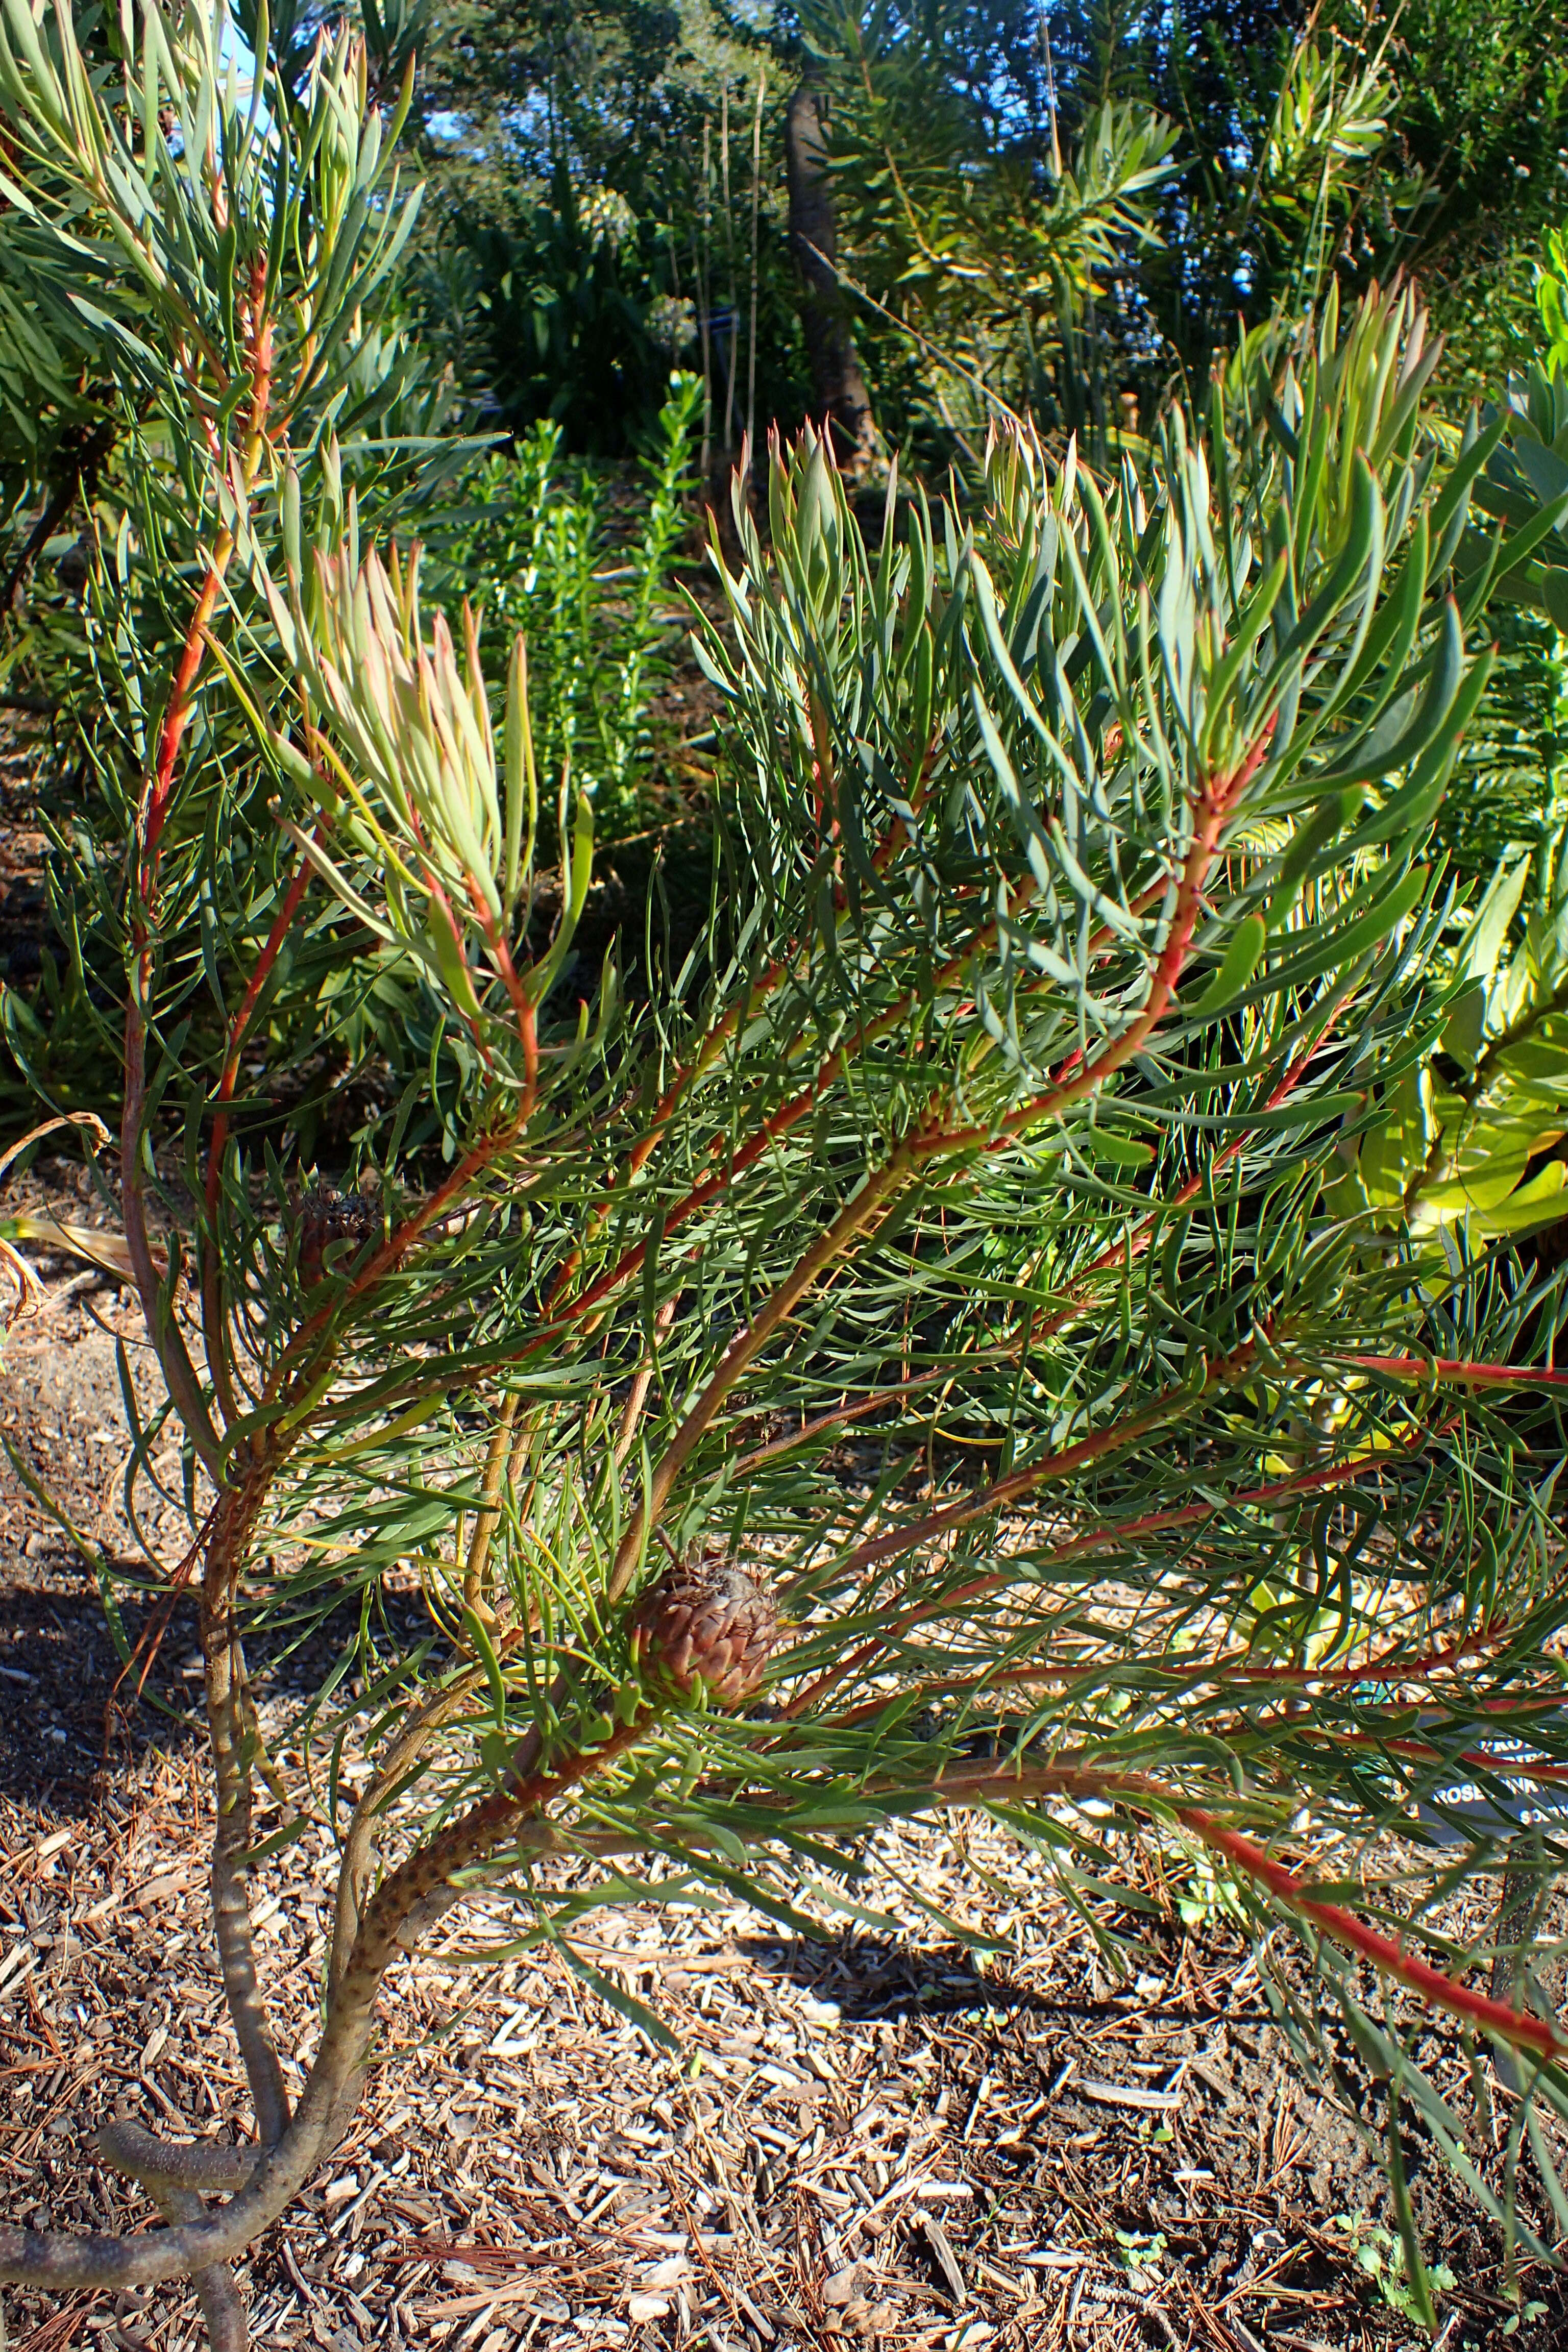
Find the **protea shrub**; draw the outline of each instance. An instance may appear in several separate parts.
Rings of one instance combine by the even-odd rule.
[[[1474,984],[1457,887],[1426,845],[1488,672],[1484,594],[1535,542],[1472,530],[1470,494],[1504,427],[1436,430],[1425,407],[1437,353],[1407,289],[1249,340],[1195,417],[1172,411],[1147,467],[1105,480],[1019,429],[996,436],[970,511],[889,489],[888,529],[870,552],[817,435],[773,452],[766,546],[738,499],[739,563],[698,649],[723,706],[710,922],[637,1008],[574,950],[593,859],[592,800],[535,772],[523,643],[492,710],[471,614],[426,610],[416,549],[374,534],[350,436],[353,367],[406,216],[355,44],[324,42],[302,99],[230,71],[216,18],[129,15],[89,68],[66,16],[5,0],[0,79],[14,235],[62,301],[87,270],[124,367],[127,446],[176,446],[197,545],[183,636],[148,646],[109,533],[88,593],[105,706],[134,712],[100,757],[99,832],[72,853],[82,950],[121,975],[124,1241],[184,1455],[216,1804],[213,1925],[255,2114],[248,2145],[171,2144],[122,2121],[100,2147],[164,2212],[133,2235],[0,2231],[0,2278],[62,2291],[194,2278],[220,2347],[246,2337],[229,2266],[329,2158],[358,2100],[384,1980],[479,1881],[553,1914],[541,1856],[614,1901],[628,1852],[773,1905],[893,1813],[980,1805],[1069,1862],[1117,1823],[1199,1844],[1237,1885],[1260,1937],[1289,1918],[1313,1958],[1279,1994],[1309,2064],[1321,2020],[1350,2018],[1363,2053],[1461,2166],[1463,2127],[1361,1993],[1367,1968],[1529,2060],[1525,2105],[1568,2096],[1556,2025],[1476,1991],[1415,1894],[1314,1882],[1291,1842],[1304,1808],[1329,1851],[1401,1826],[1505,1718],[1552,1751],[1563,1580],[1555,1279],[1463,1215],[1464,1150],[1440,1148],[1405,1216],[1383,1135],[1407,1076],[1431,1069]],[[248,1917],[279,1835],[256,1829],[253,1659],[270,1627],[352,1622],[361,1701],[321,1694],[298,1737],[357,1736],[374,1769],[349,1809],[319,2042],[298,2103],[286,2095]],[[354,993],[392,981],[427,1008],[435,1046],[329,1178],[297,1165],[266,1074]],[[1528,990],[1507,1019],[1544,1023],[1529,1083],[1561,1097],[1568,1052]],[[416,1567],[436,1631],[405,1643],[379,1589]]]

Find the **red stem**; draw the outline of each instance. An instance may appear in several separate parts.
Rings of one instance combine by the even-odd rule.
[[[1281,1717],[1264,1718],[1247,1727],[1255,1735],[1268,1733],[1277,1728],[1292,1730],[1297,1737],[1363,1751],[1392,1755],[1416,1761],[1529,1777],[1531,1780],[1568,1783],[1568,1765],[1541,1759],[1524,1764],[1473,1749],[1451,1756],[1426,1742],[1405,1738],[1380,1738],[1373,1734],[1332,1731],[1305,1725],[1295,1725]],[[1554,1694],[1521,1707],[1496,1709],[1500,1720],[1505,1723],[1547,1711],[1557,1712],[1561,1703]]]
[[[661,1239],[675,1231],[766,1154],[770,1147],[808,1117],[852,1058],[889,1032],[912,1007],[917,999],[911,991],[825,1058],[810,1084],[770,1114],[746,1144],[731,1155],[722,1168],[688,1192],[662,1222]],[[740,1014],[738,1004],[712,1032],[689,1072],[683,1073],[660,1103],[652,1130],[630,1156],[629,1170],[634,1176],[649,1157],[684,1089],[710,1063]],[[647,1244],[637,1244],[580,1297],[546,1324],[546,1329],[557,1329],[593,1311],[607,1295],[640,1271],[647,1255]],[[933,986],[939,989],[958,976],[979,944],[996,936],[997,925],[994,921],[984,927],[962,956],[953,958],[935,975]],[[576,1265],[574,1258],[559,1274],[545,1301],[546,1317]],[[776,964],[769,976],[774,985],[789,967]]]
[[[1137,1810],[1164,1812],[1292,1910],[1312,1920],[1325,1936],[1420,1995],[1430,2006],[1551,2061],[1568,2062],[1568,2042],[1549,2022],[1479,1994],[1406,1951],[1401,1942],[1369,1927],[1346,1909],[1311,1895],[1310,1883],[1268,1854],[1258,1843],[1146,1775],[1062,1759],[1045,1767],[973,1761],[953,1765],[923,1792],[892,1780],[872,1780],[863,1792],[868,1797],[906,1801],[918,1794],[920,1806],[1016,1803],[1056,1796],[1078,1802],[1089,1796]]]
[[[769,1146],[807,1117],[852,1058],[889,1033],[916,1005],[917,992],[911,990],[823,1060],[811,1084],[773,1112],[747,1144],[727,1160],[723,1169],[690,1190],[676,1205],[661,1225],[663,1236],[677,1229],[764,1155]],[[710,1066],[742,1015],[778,986],[795,966],[787,958],[769,967],[757,990],[736,1001],[708,1035],[690,1064],[675,1077],[656,1108],[650,1129],[628,1156],[628,1174],[635,1178],[651,1156],[685,1093]],[[557,1302],[581,1264],[581,1253],[574,1250],[559,1270],[542,1304],[548,1328],[557,1329],[595,1309],[611,1291],[641,1271],[647,1245],[637,1244],[568,1308],[554,1315]],[[984,925],[963,950],[935,973],[931,986],[937,991],[959,979],[973,954],[996,940],[1000,925],[994,919]],[[1132,915],[1142,912],[1168,887],[1163,878],[1146,887],[1130,903]],[[1015,911],[1036,895],[1033,878],[1026,877],[1014,901]],[[1102,929],[1090,941],[1091,952],[1109,943],[1110,932]],[[877,854],[889,846],[891,832]]]
[[[205,1196],[209,1218],[216,1214],[222,1158],[227,1135],[227,1113],[237,1076],[242,1045],[261,993],[291,929],[309,883],[311,869],[307,858],[301,856],[230,1025],[227,1050],[216,1097],[216,1105],[206,1168]],[[317,825],[316,839],[321,841],[323,827]]]
[[[1342,1366],[1402,1379],[1450,1381],[1471,1386],[1492,1387],[1531,1387],[1568,1386],[1568,1370],[1540,1367],[1517,1367],[1500,1363],[1440,1358],[1355,1355],[1334,1360]]]
[[[426,884],[433,906],[445,924],[459,966],[467,963],[462,932],[445,890],[432,866],[426,863]],[[488,1071],[493,1071],[493,1057],[476,1018],[458,1006],[477,1049]],[[416,836],[422,839],[417,815],[411,812],[411,819]]]
[[[1154,1206],[1137,1227],[1091,1262],[1072,1285],[1067,1304],[1048,1318],[1031,1319],[1014,1342],[898,1384],[814,1421],[749,1455],[741,1466],[748,1469],[837,1427],[846,1426],[883,1404],[955,1377],[964,1367],[1008,1360],[1037,1339],[1053,1336],[1080,1313],[1090,1279],[1138,1257],[1148,1245],[1161,1216],[1181,1208],[1241,1153],[1254,1130],[1246,1129],[1173,1193]],[[1294,1089],[1338,1013],[1334,1014],[1289,1066],[1258,1108],[1261,1113],[1278,1107]],[[1136,913],[1163,884],[1152,886],[1131,903]],[[938,985],[959,970],[962,960],[956,960],[937,975]],[[995,925],[985,927],[994,936]]]
[[[160,733],[153,777],[142,814],[141,894],[149,908],[156,895],[159,845],[171,803],[180,744],[194,707],[194,690],[204,656],[205,637],[236,542],[233,530],[224,525],[216,541],[172,683]],[[266,423],[271,388],[273,341],[271,323],[258,312],[265,287],[266,264],[258,260],[251,268],[247,362],[251,385],[243,463],[247,489],[254,483],[265,445]]]
[[[1261,1666],[1242,1653],[1172,1666],[1154,1657],[1142,1662],[1170,1685],[1292,1685],[1298,1687],[1357,1685],[1385,1678],[1404,1685],[1431,1681],[1467,1654],[1491,1648],[1511,1636],[1512,1628],[1505,1628],[1407,1659],[1392,1651],[1348,1668]],[[915,1687],[921,1696],[967,1697],[1002,1686],[1026,1684],[1070,1685],[1073,1682],[1098,1678],[1102,1667],[1058,1666],[1039,1660],[981,1675],[924,1682]],[[1420,1743],[1313,1729],[1288,1713],[1248,1720],[1244,1727],[1252,1734],[1276,1730],[1436,1760],[1440,1752]],[[1512,1706],[1500,1701],[1482,1701],[1483,1711],[1507,1720],[1559,1708],[1561,1695],[1553,1691]],[[868,1701],[830,1719],[833,1727],[851,1727],[878,1715],[887,1705],[885,1698]],[[1234,1503],[1268,1497],[1270,1490],[1259,1490],[1258,1496],[1232,1497]],[[1568,1766],[1552,1768],[1552,1774],[1568,1780]],[[1477,1765],[1489,1760],[1478,1755],[1458,1759]],[[1546,1775],[1547,1767],[1530,1767],[1531,1771]]]
[[[993,1349],[966,1352],[939,1369],[894,1384],[820,1416],[786,1435],[771,1441],[744,1456],[736,1465],[738,1472],[750,1472],[764,1463],[830,1432],[852,1424],[876,1410],[931,1387],[960,1379],[966,1370],[1014,1361],[1030,1335],[1026,1329],[1009,1344]]]
[[[1190,1387],[1173,1385],[1144,1409],[992,1485],[982,1493],[861,1544],[840,1564],[839,1576],[846,1579],[1005,1507],[1051,1478],[1068,1475],[1151,1433],[1194,1395]],[[925,1616],[942,1612],[997,1588],[1005,1580],[993,1573],[904,1614],[788,1703],[782,1712],[792,1717],[803,1712],[848,1675],[859,1669]],[[1100,1547],[1121,1537],[1211,1515],[1227,1505],[1201,1505],[1159,1514],[1120,1528],[1098,1529],[1063,1548],[1058,1559]],[[1258,1343],[1250,1340],[1215,1364],[1205,1382],[1205,1391],[1226,1383],[1249,1367]]]
[[[310,1316],[293,1335],[267,1381],[264,1396],[268,1402],[277,1397],[286,1376],[316,1338],[320,1337],[344,1304],[363,1294],[390,1271],[429,1225],[437,1220],[484,1169],[514,1144],[525,1129],[536,1105],[538,1079],[537,1010],[529,1005],[520,1024],[525,1061],[525,1085],[515,1113],[503,1128],[474,1145],[434,1193],[426,1197],[348,1282],[340,1297]]]
[[[205,635],[215,612],[222,583],[234,546],[233,534],[226,528],[220,530],[200,590],[171,687],[170,696],[161,728],[153,775],[143,811],[141,896],[150,908],[156,898],[159,845],[172,801],[175,769],[180,744],[194,706],[194,689],[205,648]]]
[[[1404,1949],[1404,1945],[1371,1928],[1341,1906],[1316,1899],[1307,1892],[1307,1883],[1243,1834],[1227,1828],[1198,1807],[1177,1806],[1176,1816],[1182,1824],[1286,1904],[1312,1920],[1331,1939],[1364,1958],[1438,2009],[1552,2061],[1568,2061],[1568,2042],[1549,2023],[1475,1992]]]
[[[469,895],[518,1022],[521,1034],[525,1014],[529,1010],[527,999],[513,962],[509,945],[476,880],[470,876],[468,879]]]
[[[943,1155],[973,1148],[994,1149],[1041,1119],[1089,1096],[1136,1055],[1163,1018],[1174,996],[1200,916],[1205,886],[1230,807],[1263,762],[1274,728],[1273,718],[1233,776],[1207,780],[1194,808],[1194,835],[1183,866],[1166,941],[1154,965],[1149,998],[1130,1024],[1089,1063],[1073,1055],[1052,1087],[1005,1116],[994,1130],[981,1127],[934,1130],[916,1148],[922,1156]]]
[[[1247,1128],[1232,1139],[1214,1159],[1153,1207],[1142,1222],[1091,1261],[1072,1284],[1064,1307],[1032,1326],[1031,1338],[1044,1339],[1053,1336],[1079,1317],[1090,1285],[1097,1276],[1128,1265],[1148,1247],[1162,1217],[1180,1209],[1209,1185],[1243,1151],[1255,1130]],[[1253,1116],[1258,1116],[1279,1106],[1295,1089],[1314,1055],[1321,1047],[1342,1006],[1342,1000],[1332,1007],[1328,1021],[1292,1063]]]
[[[142,1126],[146,1080],[146,1045],[154,980],[154,959],[151,940],[157,915],[159,849],[173,799],[180,745],[193,709],[195,688],[221,585],[235,547],[235,534],[226,525],[220,530],[195,604],[162,722],[153,768],[139,814],[139,906],[132,919],[134,958],[126,1005],[121,1143],[121,1207],[125,1234],[149,1338],[156,1349],[173,1400],[209,1474],[221,1484],[221,1449],[174,1310],[162,1316],[159,1282],[147,1233]],[[246,489],[254,483],[265,447],[273,357],[271,327],[258,309],[267,280],[264,258],[252,265],[246,332],[251,388],[243,468]]]
[[[754,989],[749,989],[734,1001],[702,1042],[689,1064],[677,1073],[656,1107],[650,1129],[628,1156],[628,1172],[632,1177],[640,1171],[658,1142],[669,1120],[689,1087],[707,1070],[743,1015],[770,996],[795,966],[792,959],[774,961],[760,977]]]
[[[1390,1679],[1403,1683],[1430,1680],[1466,1655],[1495,1645],[1507,1637],[1506,1630],[1476,1636],[1408,1659],[1393,1650],[1352,1666],[1319,1668],[1258,1664],[1245,1653],[1184,1663],[1179,1669],[1155,1659],[1144,1661],[1169,1683],[1317,1686]],[[1293,1496],[1325,1490],[1389,1461],[1387,1451],[1383,1451],[1231,1496],[1219,1503],[1190,1506],[1104,1527],[1070,1540],[1050,1555],[1053,1566],[1115,1544],[1204,1522],[1233,1508],[1263,1507]],[[859,1648],[780,1711],[792,1717],[843,1679],[870,1664],[889,1639],[903,1637],[917,1625],[1002,1589],[1007,1580],[993,1572],[909,1611],[884,1633]],[[1001,1685],[1029,1682],[1071,1684],[1100,1670],[1053,1665],[1038,1660],[982,1675],[921,1683],[921,1692],[962,1696]],[[847,1726],[879,1711],[887,1702],[879,1698],[833,1720]],[[928,1521],[909,1531],[912,1542],[923,1540]],[[1422,1432],[1410,1444],[1425,1442]]]

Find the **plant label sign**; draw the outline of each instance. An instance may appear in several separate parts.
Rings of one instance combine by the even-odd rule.
[[[1568,1763],[1512,1733],[1468,1738],[1446,1775],[1417,1807],[1418,1818],[1436,1843],[1466,1843],[1479,1833],[1508,1838],[1531,1829],[1568,1835]],[[1568,1720],[1557,1715],[1547,1719],[1556,1730]],[[1537,1777],[1537,1767],[1550,1768],[1546,1778]]]

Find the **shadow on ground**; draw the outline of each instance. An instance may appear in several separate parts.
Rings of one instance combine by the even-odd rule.
[[[153,1689],[164,1706],[189,1716],[184,1722],[144,1702],[138,1706],[108,1628],[99,1591],[83,1578],[81,1590],[69,1590],[55,1572],[41,1588],[0,1581],[0,1794],[73,1820],[98,1787],[107,1757],[118,1775],[140,1764],[153,1748],[170,1753],[201,1736],[199,1683],[182,1684],[177,1663],[189,1655],[195,1636],[195,1602],[184,1595],[173,1612]],[[143,1614],[132,1611],[123,1622],[132,1644],[139,1638]],[[105,1749],[110,1702],[119,1685],[110,1745]]]

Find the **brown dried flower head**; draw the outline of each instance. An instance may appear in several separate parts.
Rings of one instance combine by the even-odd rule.
[[[299,1264],[302,1279],[308,1283],[319,1281],[323,1271],[323,1253],[331,1244],[346,1240],[361,1246],[382,1230],[383,1212],[379,1199],[361,1193],[346,1194],[326,1184],[316,1184],[304,1193],[298,1203]]]
[[[778,1608],[763,1581],[715,1549],[692,1559],[674,1561],[643,1594],[631,1615],[630,1635],[633,1656],[646,1677],[688,1696],[700,1680],[721,1706],[736,1706],[758,1690],[779,1637]]]

